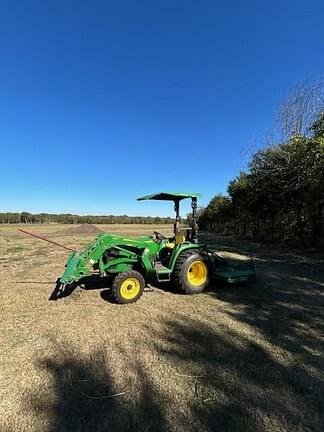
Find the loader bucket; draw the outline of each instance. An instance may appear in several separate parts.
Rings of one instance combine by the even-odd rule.
[[[72,253],[69,257],[66,263],[64,272],[60,278],[60,282],[63,284],[70,284],[68,283],[76,282],[83,277],[92,274],[93,270],[92,266],[98,258],[96,251],[98,250],[100,251],[99,247],[101,240],[104,235],[102,232],[95,237],[93,241],[88,244],[83,250]]]
[[[67,261],[64,272],[60,278],[60,282],[63,284],[71,283],[76,281],[78,280],[85,275],[85,272],[82,265],[81,266],[80,254],[79,252],[75,252],[70,255]]]

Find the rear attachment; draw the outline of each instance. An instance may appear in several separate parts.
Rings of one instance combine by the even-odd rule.
[[[212,271],[212,277],[214,280],[218,280],[224,283],[231,285],[249,284],[254,282],[256,278],[255,268],[254,263],[252,259],[244,261],[221,257],[214,250],[207,249],[205,251],[205,255],[208,261],[210,270]]]

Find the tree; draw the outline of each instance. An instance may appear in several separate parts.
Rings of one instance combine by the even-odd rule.
[[[307,136],[310,130],[310,126],[313,125],[319,113],[324,111],[324,77],[322,75],[316,79],[310,80],[305,80],[299,83],[288,97],[282,103],[279,113],[279,119],[281,131],[284,139],[288,140],[292,137],[301,136]]]
[[[28,212],[25,212],[25,211],[20,214],[20,222],[23,223],[31,223],[32,221],[32,214]]]
[[[232,204],[230,198],[221,194],[218,194],[212,199],[201,216],[199,220],[200,227],[203,229],[207,229],[215,231],[221,233],[226,233],[228,229],[228,225],[232,222],[233,218],[232,211]]]
[[[201,225],[219,232],[229,232],[233,234],[244,235],[252,234],[255,239],[301,242],[305,246],[324,246],[323,241],[324,183],[324,113],[322,99],[324,86],[320,83],[313,83],[309,85],[304,84],[298,87],[283,109],[282,125],[286,133],[286,139],[279,143],[266,146],[252,155],[247,172],[242,172],[234,179],[230,181],[227,190],[228,196],[216,195],[209,203],[201,219]]]

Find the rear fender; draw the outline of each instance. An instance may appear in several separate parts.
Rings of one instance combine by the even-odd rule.
[[[190,243],[183,243],[179,245],[178,245],[174,248],[172,256],[170,262],[170,270],[173,271],[175,266],[175,264],[179,256],[182,252],[191,249],[195,249],[198,253],[201,246],[202,245]]]

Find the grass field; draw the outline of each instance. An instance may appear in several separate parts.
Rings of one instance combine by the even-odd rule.
[[[214,286],[204,293],[196,296],[178,295],[172,286],[154,288],[133,305],[121,306],[111,302],[108,289],[77,289],[69,296],[56,301],[47,301],[62,271],[68,252],[46,243],[19,235],[15,226],[0,226],[0,324],[0,428],[1,432],[38,431],[92,431],[261,431],[322,432],[324,428],[324,261],[320,258],[215,236],[204,232],[200,238],[226,254],[241,252],[255,257],[258,279],[254,286],[230,288]],[[154,228],[168,235],[171,227],[143,225],[98,226],[104,230],[129,235],[149,234]],[[90,236],[50,237],[72,247],[79,247],[91,240]],[[52,234],[65,227],[52,225],[28,227],[35,232]]]

